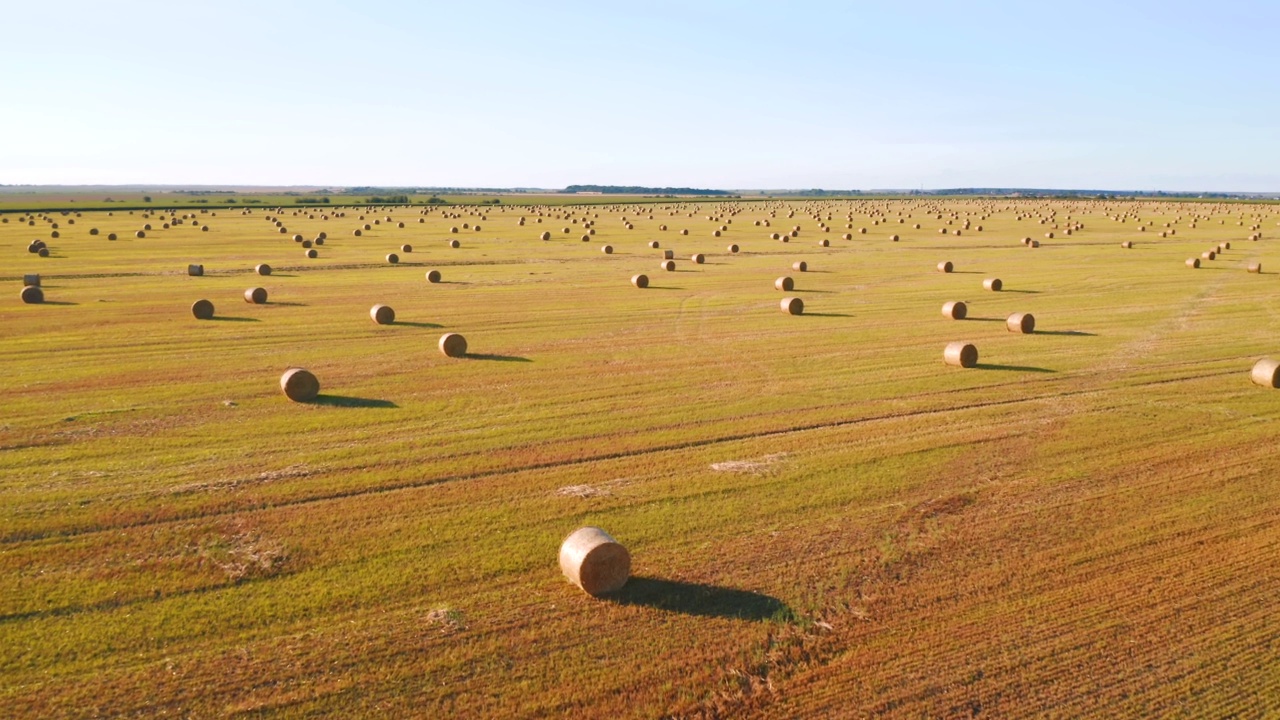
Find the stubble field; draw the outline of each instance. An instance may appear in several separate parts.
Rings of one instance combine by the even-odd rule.
[[[1273,205],[946,199],[497,207],[233,209],[0,216],[0,546],[0,715],[11,717],[185,716],[372,717],[1258,716],[1280,711],[1280,460],[1275,451],[1280,393],[1249,382],[1255,360],[1280,354],[1280,254],[1272,250],[1279,217]],[[555,562],[560,539],[582,525],[600,525],[632,551],[634,579],[617,597],[594,600],[564,580]],[[279,376],[292,365],[310,369],[322,384],[316,403],[292,403],[279,392]],[[943,365],[943,347],[971,341],[981,353],[975,369]],[[435,347],[443,332],[463,333],[471,355],[447,359]],[[18,296],[24,274],[39,273],[47,303],[24,305]],[[1033,313],[1035,333],[1010,333],[1006,316]],[[375,325],[368,311],[379,302],[395,308],[395,324]],[[1183,262],[1228,241],[1232,246],[1194,271]],[[312,260],[292,238],[328,235]],[[943,318],[945,301],[967,302],[968,320]],[[212,300],[216,319],[195,320],[191,303]],[[803,316],[779,310],[786,296],[803,298]],[[269,291],[262,306],[242,300],[252,286]],[[48,243],[49,257],[26,252],[33,239]],[[773,289],[778,277],[792,277],[794,292]],[[676,270],[659,268],[669,248]]]

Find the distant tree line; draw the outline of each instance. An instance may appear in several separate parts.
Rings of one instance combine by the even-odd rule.
[[[409,204],[410,200],[408,195],[393,195],[391,196],[374,196],[366,198],[366,204]]]
[[[580,193],[623,194],[699,195],[697,196],[728,196],[732,194],[728,191],[678,187],[615,186],[609,185],[569,185],[562,192],[568,194]]]
[[[298,204],[330,204],[330,198],[326,196],[318,198],[312,197],[303,197],[295,198],[294,202]]]

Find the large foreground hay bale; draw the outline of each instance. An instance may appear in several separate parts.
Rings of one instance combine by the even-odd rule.
[[[1035,324],[1035,318],[1029,313],[1014,313],[1007,318],[1006,323],[1007,329],[1011,332],[1029,334],[1034,332]]]
[[[588,526],[574,531],[560,544],[559,561],[562,572],[568,580],[592,596],[599,596],[620,590],[629,579],[631,564],[630,552],[601,528]]]
[[[308,402],[313,400],[318,396],[320,387],[318,380],[312,373],[302,368],[289,368],[282,376],[280,380],[281,389],[290,400],[297,402]]]
[[[989,291],[998,292],[1002,290],[1002,281],[998,278],[988,278],[983,281],[983,285],[984,289]]]
[[[648,277],[643,274],[639,274],[632,276],[631,283],[637,288],[643,289],[648,287],[649,281]]]
[[[942,308],[942,314],[950,319],[957,320],[965,319],[967,315],[967,305],[962,301],[949,301],[944,304]]]
[[[23,303],[30,304],[39,304],[44,302],[44,293],[40,286],[25,286],[21,292],[21,299]]]
[[[196,319],[203,320],[213,319],[214,313],[214,306],[212,302],[206,299],[200,299],[193,303],[191,307],[191,312]]]
[[[1280,361],[1267,358],[1263,358],[1256,362],[1252,369],[1251,376],[1252,381],[1257,384],[1265,387],[1274,388],[1280,387]]]
[[[959,341],[950,343],[944,348],[944,362],[949,365],[965,368],[971,368],[977,366],[978,356],[978,350],[973,344]]]
[[[260,287],[256,287],[245,290],[244,294],[244,298],[247,303],[256,304],[266,304],[268,295],[266,289]]]
[[[381,304],[375,304],[370,311],[370,317],[376,324],[383,325],[393,324],[395,320],[395,312],[391,307]]]
[[[792,315],[799,315],[803,314],[804,308],[804,304],[802,299],[797,297],[789,297],[781,300],[780,305],[782,312]]]
[[[467,341],[463,336],[457,333],[447,333],[440,338],[438,345],[441,352],[447,357],[456,358],[465,356],[467,352]]]
[[[774,285],[777,290],[786,292],[794,290],[794,282],[792,278],[788,276],[784,276],[776,279]]]

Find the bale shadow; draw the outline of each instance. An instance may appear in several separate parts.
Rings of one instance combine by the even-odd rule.
[[[993,318],[971,317],[967,317],[963,320],[971,321],[986,322],[994,322],[1005,323],[1007,319],[1003,318]]]
[[[510,362],[517,362],[528,363],[533,362],[531,359],[523,357],[494,354],[481,354],[467,353],[464,357],[468,359],[489,361]]]
[[[287,301],[270,301],[264,304],[277,306],[292,307],[305,307],[309,305],[306,303]]]
[[[853,317],[853,315],[842,313],[809,312],[805,311],[801,316],[818,317],[831,317],[846,318]]]
[[[1020,289],[1010,289],[1004,288],[1000,292],[1010,293],[1027,294],[1040,294],[1041,291],[1030,290]]]
[[[437,329],[445,326],[442,325],[428,322],[404,321],[396,320],[391,324],[412,327]]]
[[[786,620],[792,615],[791,609],[778,599],[759,593],[711,585],[633,576],[621,590],[603,597],[619,605],[647,607],[694,616],[728,618],[759,622],[771,619]]]
[[[61,306],[74,306],[79,305],[79,303],[67,301],[43,300],[40,304],[46,305]]]
[[[835,291],[812,289],[794,289],[795,292],[811,293],[828,294],[834,294]]]
[[[224,316],[215,316],[209,319],[224,322],[260,322],[260,319],[256,318],[246,317]]]
[[[1041,335],[1062,336],[1096,337],[1095,333],[1071,330],[1065,331],[1041,330],[1035,330],[1033,334]]]
[[[650,285],[645,289],[654,290],[682,290],[685,288],[673,286],[658,286]]]
[[[363,408],[399,408],[397,404],[392,401],[355,397],[320,394],[313,400],[312,404],[334,407]]]
[[[983,271],[971,271],[953,270],[949,273],[939,273],[942,274],[987,274]]]
[[[1058,371],[1050,369],[1028,366],[1023,366],[1005,365],[985,363],[978,363],[974,368],[985,370],[1013,371],[1020,372],[1047,373],[1055,373]]]
[[[280,273],[274,272],[267,276],[262,277],[269,277],[276,278],[274,277],[293,278],[298,276],[294,274]]]

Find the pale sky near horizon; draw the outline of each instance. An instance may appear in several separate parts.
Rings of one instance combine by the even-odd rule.
[[[182,184],[560,187],[571,184],[840,189],[1010,187],[1280,192],[1280,2],[878,2],[476,2],[348,1],[99,2],[54,0],[7,7],[0,20],[0,184]]]

